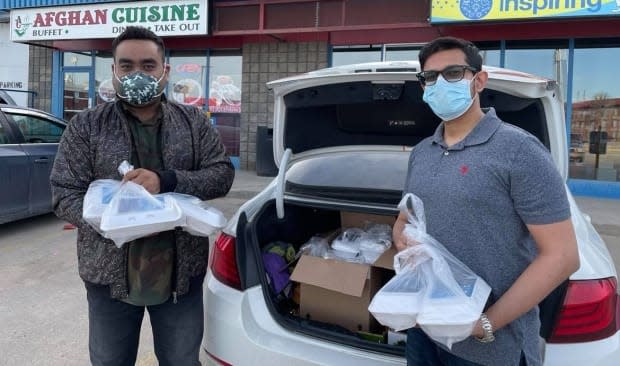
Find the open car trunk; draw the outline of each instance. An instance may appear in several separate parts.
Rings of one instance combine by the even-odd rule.
[[[315,234],[328,236],[343,228],[343,212],[353,212],[376,215],[392,220],[398,215],[397,205],[400,200],[405,179],[410,148],[434,132],[440,121],[422,101],[422,90],[416,80],[408,80],[400,83],[361,81],[314,86],[294,90],[281,98],[286,108],[276,108],[276,117],[286,120],[280,127],[280,141],[275,141],[302,158],[294,160],[287,169],[284,191],[284,218],[277,218],[275,200],[269,200],[249,222],[240,222],[237,228],[237,256],[240,273],[248,285],[261,284],[267,305],[274,319],[287,329],[331,341],[377,352],[404,355],[404,346],[385,344],[387,329],[374,327],[369,331],[356,329],[305,314],[301,311],[295,294],[290,298],[274,292],[269,282],[262,255],[266,247],[278,241],[292,245],[296,253]],[[513,96],[504,92],[487,89],[480,95],[482,107],[493,106],[501,119],[518,126],[537,136],[544,145],[550,148],[547,116],[542,98],[527,98]],[[548,337],[567,290],[564,283],[541,304],[542,336]],[[385,284],[395,272],[383,269],[378,283]],[[291,269],[299,264],[297,260],[291,264]]]
[[[267,305],[273,317],[283,326],[293,331],[304,333],[313,336],[356,347],[394,354],[404,354],[404,347],[384,344],[379,341],[382,332],[379,324],[373,324],[371,331],[356,332],[354,328],[328,321],[320,316],[316,317],[301,313],[297,295],[292,295],[290,299],[275,292],[269,282],[261,256],[267,246],[276,242],[291,244],[297,253],[302,245],[315,235],[333,237],[342,229],[341,217],[343,212],[352,213],[350,209],[340,209],[328,208],[322,205],[308,205],[301,203],[285,203],[285,217],[281,219],[277,218],[275,200],[267,203],[252,222],[248,224],[245,231],[247,236],[255,245],[254,258],[259,262],[258,269],[263,291]],[[388,212],[384,209],[371,210],[376,217],[383,216],[389,220],[396,218],[397,211]],[[392,270],[382,269],[380,281],[374,285],[374,291],[378,290],[377,285],[387,282],[394,274]],[[300,291],[300,284],[293,281],[293,293]],[[369,333],[377,334],[377,339],[373,340]],[[290,267],[294,268],[299,261],[295,261]],[[323,298],[322,301],[331,301],[333,298]]]
[[[274,291],[268,278],[262,258],[262,254],[267,246],[276,242],[292,244],[296,251],[313,236],[318,235],[334,237],[333,233],[345,228],[341,222],[343,213],[355,212],[359,207],[342,207],[338,209],[330,208],[322,204],[310,205],[298,202],[285,203],[284,209],[285,215],[283,219],[277,218],[275,201],[273,200],[265,204],[256,217],[245,227],[246,239],[249,243],[248,247],[254,248],[254,253],[240,254],[252,257],[258,263],[257,268],[266,303],[274,319],[285,328],[315,337],[372,351],[398,355],[404,355],[404,348],[402,344],[388,344],[388,330],[376,323],[374,327],[367,331],[363,329],[359,332],[345,325],[327,321],[320,316],[317,318],[300,312],[299,296],[300,284],[292,281],[292,296],[288,298]],[[541,334],[545,339],[550,335],[558,310],[562,304],[566,290],[566,283],[559,287],[541,303]],[[367,209],[357,212],[394,219],[398,213],[394,209],[391,213],[382,206],[375,209]],[[392,270],[381,270],[380,285],[384,284],[395,274]],[[332,297],[323,297],[322,301],[331,301]],[[374,284],[371,292],[381,287]],[[294,261],[290,266],[292,270],[298,262]],[[394,334],[390,331],[390,341]]]

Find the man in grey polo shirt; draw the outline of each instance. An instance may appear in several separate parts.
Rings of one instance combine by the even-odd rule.
[[[418,75],[424,91],[423,99],[444,122],[437,129],[434,135],[416,145],[410,157],[404,192],[412,192],[424,201],[428,232],[492,287],[489,305],[474,328],[472,336],[448,350],[432,341],[418,328],[409,329],[406,352],[408,365],[540,365],[538,303],[579,267],[577,246],[564,184],[548,152],[536,137],[499,119],[493,109],[481,110],[478,95],[485,87],[489,75],[481,69],[482,61],[478,50],[470,41],[445,36],[429,43],[418,53],[422,70]],[[407,243],[401,233],[408,219],[401,213],[394,226],[394,242],[399,251],[414,243]]]

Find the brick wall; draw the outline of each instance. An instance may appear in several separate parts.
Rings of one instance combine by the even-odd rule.
[[[243,63],[242,86],[242,109],[240,126],[240,168],[246,170],[256,170],[256,132],[258,126],[273,127],[273,93],[266,88],[266,82],[277,79],[326,67],[328,58],[328,44],[324,42],[311,42],[289,43],[283,42],[279,43],[261,43],[245,44],[242,49]]]
[[[33,107],[39,109],[49,112],[51,112],[52,85],[52,64],[53,50],[50,48],[38,46],[30,46],[29,55],[29,76],[28,89],[36,92],[37,94],[34,98]]]

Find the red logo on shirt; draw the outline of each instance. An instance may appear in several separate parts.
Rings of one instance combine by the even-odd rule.
[[[460,169],[459,169],[462,176],[465,176],[469,170],[468,166],[464,165],[461,165]]]

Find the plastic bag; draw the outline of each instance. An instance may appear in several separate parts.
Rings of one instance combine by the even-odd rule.
[[[389,225],[367,223],[365,230],[360,228],[349,228],[343,231],[337,238],[332,241],[330,250],[325,254],[324,258],[332,258],[350,262],[372,264],[380,257],[383,252],[391,247],[391,229]]]
[[[101,222],[101,217],[104,211],[120,187],[121,183],[120,181],[109,179],[101,179],[91,183],[85,195],[83,203],[83,219],[101,233],[99,226]]]
[[[427,286],[427,277],[423,274],[429,270],[430,258],[421,246],[415,246],[406,249],[396,254],[395,261],[398,265],[398,274],[385,284],[374,297],[369,306],[369,310],[380,323],[396,331],[404,330],[417,325],[417,316],[420,311]]]
[[[345,230],[337,236],[337,238],[332,241],[331,248],[327,254],[328,257],[346,261],[357,262],[361,262],[363,258],[358,258],[360,254],[360,246],[361,240],[366,233],[360,228],[350,228]]]
[[[176,193],[165,193],[154,197],[163,196],[170,196],[175,200],[181,209],[185,219],[181,226],[183,230],[193,235],[206,237],[225,227],[227,221],[222,212],[196,197],[191,195]]]
[[[324,257],[329,249],[329,242],[324,238],[316,235],[312,237],[305,243],[300,247],[299,253],[304,255],[308,255],[318,257]]]
[[[365,232],[360,241],[360,253],[363,258],[364,263],[373,264],[385,251],[391,247],[392,243],[391,237],[392,235],[392,230],[391,225],[383,224],[370,223],[366,225]]]
[[[269,244],[262,249],[263,264],[266,272],[268,281],[274,293],[288,298],[291,294],[292,284],[291,286],[290,275],[292,271],[291,266],[297,257],[294,246],[289,243],[281,241],[276,241]]]
[[[383,324],[398,330],[407,325],[410,327],[419,324],[429,337],[451,348],[452,344],[469,337],[483,309],[491,290],[487,283],[456,258],[441,244],[426,232],[423,202],[416,196],[410,193],[403,197],[398,207],[401,211],[406,213],[409,221],[403,230],[407,243],[417,243],[397,254],[394,258],[395,277],[386,284],[374,297],[368,309]],[[412,305],[408,311],[395,301],[394,293],[400,293]]]
[[[163,231],[171,230],[179,227],[193,235],[200,236],[209,236],[226,225],[226,219],[220,211],[194,196],[177,193],[168,193],[152,195],[141,186],[131,182],[122,183],[108,178],[91,182],[84,199],[83,206],[83,219],[103,236],[113,240],[119,248],[126,242]],[[118,168],[119,173],[123,176],[134,168],[127,161],[123,161]]]
[[[134,170],[134,166],[129,163],[128,161],[124,160],[119,165],[117,169],[120,175],[124,177],[124,175],[128,173],[130,171]]]
[[[143,187],[132,182],[125,182],[120,187],[102,214],[100,228],[103,232],[105,237],[114,241],[119,248],[126,242],[145,236],[159,232],[170,230],[183,225],[181,208],[171,196],[165,195],[153,196]]]

